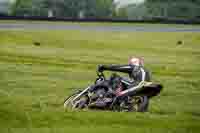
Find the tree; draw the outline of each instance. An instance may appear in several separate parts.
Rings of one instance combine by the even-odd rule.
[[[43,0],[16,0],[14,4],[12,5],[11,12],[12,15],[23,16],[42,16],[47,15],[47,11],[43,4],[42,3]]]
[[[84,7],[81,9],[83,9],[85,13],[85,17],[90,18],[106,18],[110,17],[114,15],[115,9],[114,0],[84,0]]]
[[[145,7],[144,3],[139,3],[141,4],[132,4],[127,6],[127,15],[128,19],[141,20],[145,19],[147,12],[146,5]]]
[[[106,18],[112,16],[114,11],[115,11],[113,1],[115,0],[16,0],[16,1],[13,7],[13,15],[21,15],[38,16],[43,15],[48,16],[48,12],[51,11],[53,14],[53,16],[60,17],[66,17],[75,18],[79,17],[80,12],[81,13],[87,18]]]
[[[127,8],[126,7],[122,7],[118,9],[117,8],[117,12],[116,15],[117,13],[116,17],[119,19],[128,19],[128,15]]]
[[[148,9],[148,12],[149,16],[153,16],[168,17],[174,17],[189,18],[193,18],[197,17],[200,11],[200,0],[164,0],[166,1],[160,0],[146,0],[146,2],[145,3]]]
[[[15,15],[21,15],[19,16],[23,15],[23,16],[27,14],[33,14],[31,13],[32,9],[32,0],[16,0],[14,4],[13,5],[12,10],[12,14]]]

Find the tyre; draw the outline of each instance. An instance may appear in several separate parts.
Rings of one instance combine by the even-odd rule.
[[[148,97],[146,96],[136,96],[132,97],[130,104],[131,106],[130,107],[130,111],[133,112],[147,112],[148,111],[149,101]]]
[[[84,95],[79,98],[75,101],[73,101],[75,97],[81,93],[83,91],[79,91],[79,92],[73,94],[67,98],[66,99],[64,102],[64,108],[67,109],[71,110],[78,109],[82,109],[87,107],[88,100],[87,96]]]
[[[73,109],[74,108],[73,101],[73,99],[80,93],[75,93],[65,99],[64,102],[64,109]]]

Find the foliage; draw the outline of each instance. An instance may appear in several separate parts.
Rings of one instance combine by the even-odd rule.
[[[31,0],[16,0],[15,4],[14,4],[12,9],[12,13],[17,15],[21,15],[24,14],[22,15],[31,14],[32,2]]]
[[[166,1],[160,0],[147,0],[143,3],[137,4],[130,4],[127,6],[123,7],[123,16],[121,12],[119,12],[121,17],[131,19],[137,19],[135,20],[154,18],[160,17],[161,18],[171,18],[190,19],[194,19],[200,16],[199,14],[200,10],[200,0],[164,0]]]
[[[46,16],[48,15],[48,11],[51,10],[52,11],[54,16],[59,17],[71,17],[75,18],[79,17],[81,11],[86,18],[92,18],[90,17],[97,18],[101,17],[104,18],[109,17],[113,15],[114,13],[114,7],[113,0],[27,0],[16,0],[16,2],[13,7],[13,14],[16,15],[24,15],[26,14],[30,16]]]
[[[117,10],[117,18],[120,19],[128,19],[127,7],[126,9],[126,7],[122,7],[118,9]]]
[[[147,0],[145,4],[147,6],[148,10],[148,15],[151,16],[167,17],[171,18],[175,17],[179,18],[194,18],[199,16],[200,8],[200,1],[198,0],[169,0],[165,1],[161,0]]]

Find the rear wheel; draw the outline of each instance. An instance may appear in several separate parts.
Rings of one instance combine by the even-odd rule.
[[[120,105],[119,107],[119,111],[122,112],[144,112],[148,111],[149,100],[147,96],[134,96],[132,97],[125,97],[127,98],[123,100],[119,105]]]
[[[130,111],[133,112],[147,112],[148,110],[149,100],[147,96],[135,96],[131,98],[129,104],[130,102]]]

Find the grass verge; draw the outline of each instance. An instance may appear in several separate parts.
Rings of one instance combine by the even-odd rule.
[[[167,132],[174,133],[176,132],[189,133],[199,132],[200,110],[199,102],[200,90],[200,70],[199,66],[200,50],[200,33],[145,33],[141,32],[137,33],[131,32],[107,32],[81,31],[0,31],[0,126],[1,132],[20,132],[18,133],[27,132],[97,132],[123,132],[150,133]],[[131,55],[135,55],[143,57],[146,62],[146,67],[151,70],[154,81],[161,82],[165,87],[161,95],[152,99],[149,113],[124,113],[102,112],[91,111],[75,112],[65,112],[62,105],[65,97],[71,93],[74,88],[82,88],[92,83],[95,77],[95,70],[98,64],[127,64],[127,58]],[[33,45],[38,42],[41,45]],[[184,42],[180,45],[178,41]]]

